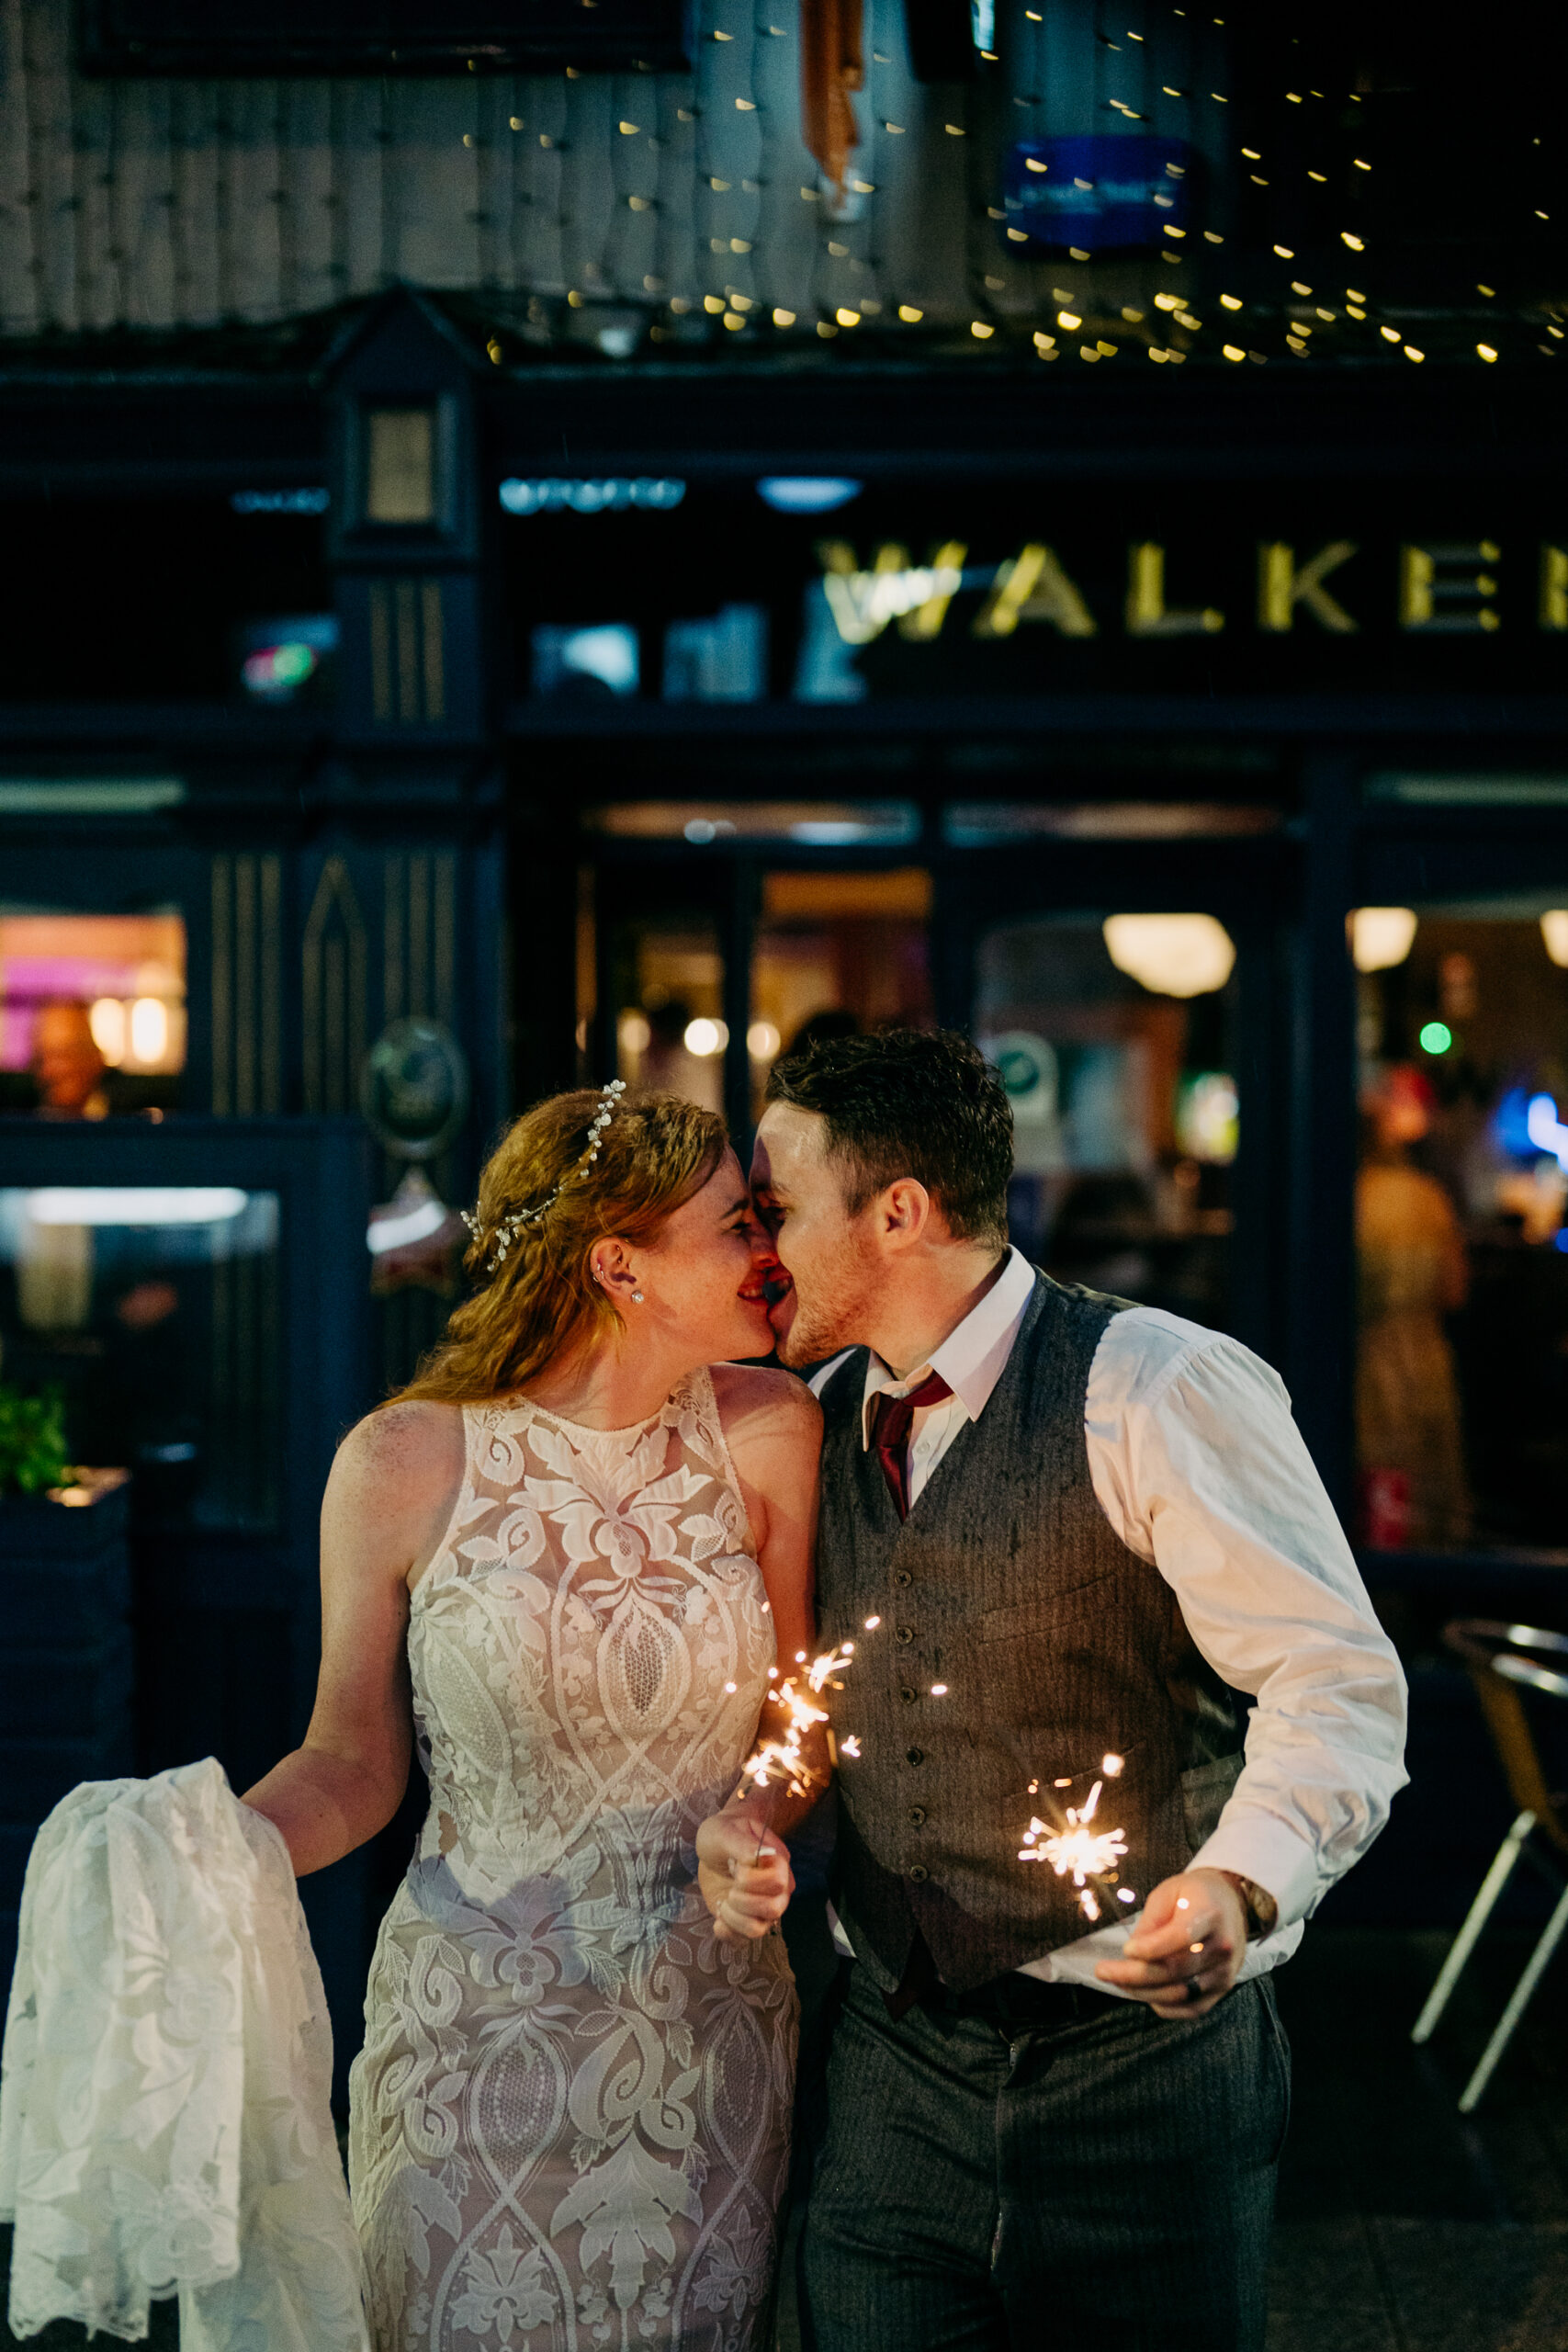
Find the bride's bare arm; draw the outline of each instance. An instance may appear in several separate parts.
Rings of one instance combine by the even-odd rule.
[[[809,1658],[815,1648],[813,1575],[822,1421],[820,1408],[803,1383],[788,1374],[727,1365],[714,1367],[716,1396],[754,1534],[773,1621],[780,1678],[787,1677],[802,1652]],[[819,1735],[808,1737],[806,1754],[813,1777],[806,1796],[795,1798],[779,1779],[767,1788],[741,1790],[698,1832],[699,1884],[722,1937],[755,1938],[766,1933],[784,1912],[794,1885],[781,1836],[808,1811],[827,1785],[827,1747]],[[761,1739],[782,1736],[783,1712],[765,1704],[758,1734]]]
[[[321,1517],[322,1652],[315,1705],[304,1740],[243,1797],[283,1832],[298,1876],[324,1868],[375,1835],[394,1815],[406,1787],[412,1747],[412,1715],[405,1645],[411,1589],[441,1540],[461,1480],[462,1416],[452,1407],[418,1403],[389,1407],[356,1425],[337,1453],[324,1498]]]

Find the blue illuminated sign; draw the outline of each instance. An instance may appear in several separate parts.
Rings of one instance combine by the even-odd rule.
[[[681,504],[687,486],[682,480],[648,478],[614,478],[601,481],[555,478],[530,480],[509,478],[499,484],[499,500],[505,512],[514,515],[571,512],[585,514],[635,509],[667,513]]]
[[[1003,197],[1009,229],[1022,230],[1027,242],[1039,247],[1099,254],[1155,246],[1173,232],[1188,232],[1196,156],[1187,142],[1179,139],[1128,134],[1032,139],[1015,142],[1006,157]]]

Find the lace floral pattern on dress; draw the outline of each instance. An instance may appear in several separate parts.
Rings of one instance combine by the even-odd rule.
[[[495,2346],[553,2352],[747,2352],[771,2282],[775,2213],[787,2164],[796,2005],[780,1938],[744,1947],[718,1943],[695,1888],[694,1831],[732,1788],[752,1737],[775,1654],[772,1621],[708,1374],[700,1373],[635,1430],[591,1431],[524,1403],[468,1410],[465,1480],[443,1546],[413,1596],[408,1653],[431,1804],[416,1857],[381,1929],[367,2001],[366,2047],[353,2072],[350,2174],[369,2267],[377,2352],[474,2352]]]

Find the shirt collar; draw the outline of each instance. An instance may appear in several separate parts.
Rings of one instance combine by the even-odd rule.
[[[933,1352],[927,1363],[900,1382],[874,1351],[869,1351],[863,1401],[863,1446],[870,1449],[872,1399],[884,1391],[905,1395],[931,1372],[940,1373],[971,1420],[978,1420],[1005,1367],[1035,1284],[1034,1270],[1016,1248],[1010,1248],[999,1273],[979,1302]]]

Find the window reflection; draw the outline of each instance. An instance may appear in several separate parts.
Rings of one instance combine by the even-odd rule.
[[[281,1369],[278,1197],[229,1187],[86,1186],[0,1189],[0,1340],[6,1379],[28,1391],[56,1385],[65,1396],[67,1444],[74,1463],[132,1469],[134,1506],[142,1517],[206,1529],[272,1529],[279,1512]]]
[[[1359,1327],[1356,1408],[1360,1535],[1374,1549],[1568,1545],[1568,981],[1553,959],[1550,924],[1534,909],[1472,914],[1450,908],[1415,910],[1403,943],[1390,933],[1373,970],[1357,929],[1362,1150],[1356,1192]]]

